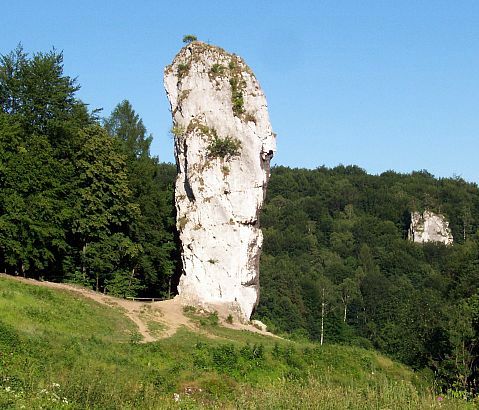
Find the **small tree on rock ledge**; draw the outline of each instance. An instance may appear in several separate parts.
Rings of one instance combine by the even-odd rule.
[[[182,41],[184,42],[182,43],[188,44],[194,41],[197,41],[197,37],[196,36],[191,34],[188,34],[184,36]]]

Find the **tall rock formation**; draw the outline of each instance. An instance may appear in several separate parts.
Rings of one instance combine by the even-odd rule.
[[[449,223],[443,215],[433,213],[433,212],[427,210],[422,213],[418,212],[411,212],[411,223],[408,236],[411,241],[419,243],[434,242],[444,243],[445,245],[449,245],[453,243],[453,236],[449,227]]]
[[[213,46],[195,40],[181,49],[170,66],[165,67],[164,84],[171,106],[175,144],[175,156],[178,169],[175,197],[177,221],[181,244],[183,272],[178,287],[179,297],[183,303],[208,307],[223,305],[230,310],[234,310],[244,319],[248,319],[257,303],[259,295],[259,260],[262,243],[262,235],[259,225],[259,212],[262,206],[270,171],[270,161],[275,151],[275,137],[270,124],[265,97],[253,73],[240,57]]]

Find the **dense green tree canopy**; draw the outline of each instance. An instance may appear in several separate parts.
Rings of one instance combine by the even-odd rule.
[[[121,102],[101,127],[95,111],[91,112],[76,96],[79,87],[73,79],[63,73],[63,55],[54,51],[29,56],[20,47],[0,59],[0,267],[3,271],[28,276],[79,282],[97,289],[125,296],[144,293],[157,296],[170,291],[172,274],[177,270],[171,172],[149,153],[151,137],[128,101]]]
[[[416,368],[428,367],[441,375],[441,381],[447,385],[457,381],[464,390],[475,389],[479,348],[476,342],[479,335],[473,306],[479,290],[479,191],[477,186],[457,178],[437,179],[425,171],[405,175],[390,171],[378,176],[369,175],[358,167],[340,166],[332,169],[322,168],[311,170],[273,167],[267,199],[262,215],[264,242],[261,264],[261,300],[256,314],[274,329],[320,340],[322,332],[325,342],[355,343],[364,346],[373,346]],[[436,244],[415,244],[407,240],[411,211],[429,209],[444,214],[450,222],[455,240],[453,247]],[[325,316],[320,309],[326,297],[330,311]],[[325,327],[321,333],[322,319]]]
[[[274,167],[261,219],[264,241],[261,263],[261,299],[255,314],[270,325],[272,330],[294,337],[306,337],[326,343],[347,343],[378,349],[418,369],[427,368],[434,372],[440,385],[477,393],[479,345],[479,193],[478,186],[458,178],[437,179],[425,170],[403,175],[392,171],[370,176],[358,166],[341,166],[330,169],[323,167],[313,170]],[[58,281],[72,281],[119,296],[172,296],[180,262],[173,201],[176,166],[162,163],[150,155],[151,136],[129,102],[124,99],[103,122],[77,98],[78,83],[63,73],[63,55],[54,51],[29,56],[20,47],[0,59],[0,272]],[[426,209],[441,213],[449,220],[455,242],[453,246],[412,243],[406,239],[412,212]]]

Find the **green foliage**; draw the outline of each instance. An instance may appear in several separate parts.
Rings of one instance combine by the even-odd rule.
[[[83,104],[75,98],[75,93],[80,88],[73,79],[63,74],[63,54],[53,50],[47,53],[36,53],[30,58],[24,51],[21,45],[9,54],[0,56],[0,112],[15,116],[29,132],[51,133],[60,121],[66,121],[74,116],[77,108],[82,108]]]
[[[221,75],[224,73],[225,69],[226,68],[222,65],[218,63],[214,63],[216,64],[213,64],[210,70],[210,73],[214,76]]]
[[[258,408],[258,402],[265,408],[439,408],[418,377],[406,368],[370,351],[337,345],[320,347],[310,343],[296,343],[213,326],[213,338],[181,329],[174,337],[147,344],[139,343],[133,324],[117,310],[75,297],[69,293],[45,289],[0,278],[0,289],[12,296],[0,300],[0,408],[130,408],[176,408],[179,404],[185,408]],[[445,397],[443,405],[461,409],[461,401]],[[41,321],[29,314],[33,310],[42,314],[45,320]],[[174,402],[175,392],[181,402]]]
[[[166,164],[159,164],[157,158],[150,157],[149,152],[152,137],[148,135],[143,123],[128,101],[123,101],[114,110],[109,118],[104,121],[111,136],[117,136],[122,142],[123,151],[126,156],[126,171],[128,179],[128,185],[132,192],[132,200],[139,206],[139,214],[134,219],[130,219],[130,235],[136,248],[131,248],[130,255],[132,263],[127,270],[122,265],[124,283],[128,283],[136,295],[140,293],[156,295],[163,294],[168,295],[171,291],[171,277],[176,268],[174,236],[175,223],[174,210],[171,205],[173,201],[173,185],[176,172],[175,168]]]
[[[233,106],[233,113],[237,116],[239,116],[245,112],[244,107],[244,103],[242,87],[242,83],[237,77],[233,77],[229,80],[231,87],[231,99]]]
[[[179,63],[177,67],[177,74],[179,78],[180,79],[187,75],[189,71],[190,67],[190,64],[188,63]]]
[[[315,170],[293,169],[282,167],[273,168],[266,203],[261,218],[264,236],[264,243],[261,261],[261,298],[256,315],[277,332],[286,332],[293,338],[306,336],[316,341],[324,336],[325,343],[343,343],[374,347],[417,369],[429,368],[437,376],[436,383],[444,393],[453,385],[459,386],[456,390],[477,394],[476,386],[479,375],[473,362],[479,353],[479,345],[475,342],[479,335],[473,300],[478,291],[479,280],[476,261],[479,250],[479,236],[473,233],[479,228],[479,191],[476,185],[457,179],[437,179],[423,171],[406,175],[388,172],[378,176],[367,175],[361,168],[340,166],[332,169],[320,168]],[[451,248],[438,244],[417,244],[407,241],[411,210],[433,209],[446,215],[454,234],[455,244]],[[469,204],[465,213],[464,200]]]
[[[186,314],[190,313],[194,313],[196,312],[196,308],[195,307],[190,305],[187,305],[183,307],[183,312]]]
[[[445,392],[470,397],[477,394],[478,379],[479,331],[478,318],[479,188],[459,178],[436,179],[425,170],[405,175],[389,171],[373,177],[357,166],[340,166],[330,169],[323,167],[313,170],[273,167],[266,203],[261,216],[264,238],[261,262],[261,298],[256,315],[273,330],[299,341],[309,339],[376,348],[417,369],[428,369],[437,375],[436,385]],[[100,127],[96,111],[89,112],[75,94],[80,86],[63,72],[63,55],[54,51],[28,56],[20,47],[0,59],[0,272],[58,281],[71,281],[120,296],[136,295],[155,296],[171,294],[172,278],[180,263],[173,202],[176,168],[150,156],[151,136],[129,102],[122,101]],[[428,209],[442,213],[449,221],[456,242],[452,248],[436,244],[417,245],[406,240],[411,211]],[[50,293],[30,292],[38,303],[15,313],[25,318],[25,329],[37,336],[37,325],[45,328],[44,338],[58,331],[54,323],[60,319],[43,305],[56,296]],[[208,157],[229,160],[242,152],[240,140],[219,136],[205,125],[191,120],[187,131],[197,129],[210,139]],[[244,108],[244,88],[239,61],[233,58],[228,65],[233,112],[244,121],[256,121]],[[289,369],[279,375],[287,380],[307,380],[301,369],[308,361],[297,352],[281,350],[272,355]],[[30,336],[13,327],[12,316],[4,315],[0,324],[0,345],[12,347],[15,339],[20,347]],[[79,341],[76,329],[72,329],[71,352],[65,360],[73,363],[84,342],[92,351],[105,343],[104,336]],[[85,407],[92,407],[95,400],[105,400],[100,387],[76,391],[69,393]],[[238,374],[245,373],[240,348],[234,348],[235,363],[215,365],[212,355],[204,359],[213,373],[229,366]],[[238,381],[216,374],[206,381],[212,395]],[[200,317],[204,327],[228,338],[215,317]],[[163,388],[172,389],[167,373],[150,375]],[[18,298],[16,294],[1,288],[0,306]],[[87,380],[101,380],[102,369],[94,366]],[[177,65],[179,78],[188,73],[189,63]],[[222,75],[227,68],[215,64],[210,75]],[[41,352],[35,352],[32,367],[42,360]],[[188,221],[185,215],[177,223],[182,230]],[[222,172],[227,176],[230,168],[222,162]],[[34,407],[47,407],[40,397]],[[81,393],[89,397],[87,403],[78,398]],[[216,351],[218,364],[224,351]],[[32,379],[21,373],[25,384]],[[264,364],[270,359],[266,351]]]
[[[75,93],[79,88],[71,78],[63,74],[63,55],[55,52],[38,53],[30,57],[19,47],[0,61],[0,271],[32,277],[74,282],[121,295],[149,294],[157,297],[171,292],[171,276],[176,269],[175,218],[172,203],[175,166],[160,163],[148,153],[152,138],[128,101],[122,101],[100,127],[95,111],[88,113],[85,105],[76,98]]]
[[[128,100],[124,100],[116,106],[109,117],[103,120],[104,126],[106,130],[111,137],[118,137],[123,145],[123,151],[127,157],[127,161],[131,163],[138,159],[149,157],[149,150],[153,138],[151,134],[147,136],[147,130],[138,114],[134,110],[132,106]]]
[[[206,317],[200,319],[200,324],[204,326],[216,326],[219,324],[219,320],[218,313],[216,312],[211,312],[213,313],[209,313]]]
[[[228,161],[230,159],[239,155],[241,151],[241,142],[237,139],[228,136],[223,138],[219,137],[215,135],[212,139],[208,147],[208,156],[214,158],[222,158]]]
[[[174,125],[174,127],[173,125],[170,132],[174,137],[178,138],[184,135],[185,131],[185,130],[183,127]]]
[[[194,41],[197,41],[197,37],[195,35],[189,34],[188,35],[184,35],[183,40],[182,38],[183,43],[188,44]]]

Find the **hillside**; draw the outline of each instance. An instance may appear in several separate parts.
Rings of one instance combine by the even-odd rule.
[[[273,167],[266,204],[261,219],[264,241],[261,263],[261,299],[256,315],[278,331],[318,340],[323,337],[326,343],[343,343],[375,348],[416,369],[427,369],[436,376],[436,382],[445,391],[452,388],[466,395],[477,394],[479,314],[479,271],[477,262],[479,253],[479,188],[459,178],[436,178],[425,171],[402,174],[391,171],[378,175],[370,175],[357,166],[339,166],[331,169],[322,167],[313,170]],[[441,213],[449,222],[454,238],[453,246],[433,243],[413,243],[406,238],[411,221],[411,212],[426,209]],[[324,318],[324,333],[320,328]]]
[[[124,99],[105,119],[78,98],[79,84],[63,72],[63,54],[56,51],[26,55],[21,45],[0,60],[0,273],[61,283],[72,283],[97,292],[79,292],[104,304],[98,306],[72,293],[76,304],[51,290],[37,289],[39,296],[2,298],[4,308],[2,342],[9,346],[18,339],[26,352],[17,355],[21,381],[32,392],[44,383],[43,375],[52,374],[52,383],[72,366],[81,366],[94,356],[103,357],[105,348],[123,358],[127,345],[132,359],[144,348],[136,344],[172,334],[182,322],[184,339],[219,343],[219,339],[206,338],[204,325],[198,336],[194,318],[189,318],[172,302],[163,322],[161,313],[114,297],[154,297],[169,299],[176,294],[182,268],[174,198],[175,164],[162,164],[150,152],[152,137],[130,103]],[[346,345],[378,351],[430,377],[437,391],[470,399],[479,396],[479,188],[459,177],[436,178],[425,170],[402,175],[391,170],[375,176],[356,166],[339,166],[334,168],[296,169],[280,166],[272,167],[265,204],[258,219],[264,236],[260,266],[260,299],[254,315],[278,335],[297,340],[324,343],[323,351],[345,351],[345,360],[354,362]],[[412,212],[435,212],[450,225],[453,245],[412,243],[407,237]],[[123,387],[136,380],[132,391],[151,382],[132,375],[122,367],[101,358],[98,372],[105,375],[112,369],[126,375]],[[241,392],[244,380],[224,378],[217,368],[213,373]],[[155,342],[168,352],[177,336]],[[158,395],[168,397],[182,386],[175,384]],[[75,368],[81,380],[101,380]],[[80,353],[84,346],[89,346],[78,360],[69,350],[73,345]],[[284,367],[267,352],[263,362]],[[87,309],[79,321],[68,309]],[[76,395],[72,386],[68,397],[83,403]],[[264,382],[257,382],[255,393],[260,394]],[[316,344],[297,344],[298,351]],[[207,266],[216,264],[216,258],[207,259]],[[51,296],[59,306],[49,307]],[[136,323],[138,330],[119,310]],[[204,317],[195,321],[209,324]],[[308,362],[301,369],[309,372]],[[41,364],[42,351],[47,361]],[[19,365],[27,356],[26,366]]]
[[[358,348],[332,345],[320,347],[311,343],[298,343],[248,332],[229,329],[218,324],[216,315],[201,315],[192,311],[186,313],[193,326],[180,328],[173,336],[150,343],[139,343],[138,329],[124,310],[96,302],[76,292],[31,285],[6,277],[0,277],[0,408],[7,408],[155,408],[374,408],[434,408],[438,402],[428,392],[425,382],[405,367],[371,351]],[[456,408],[456,404],[449,402],[450,408]]]

